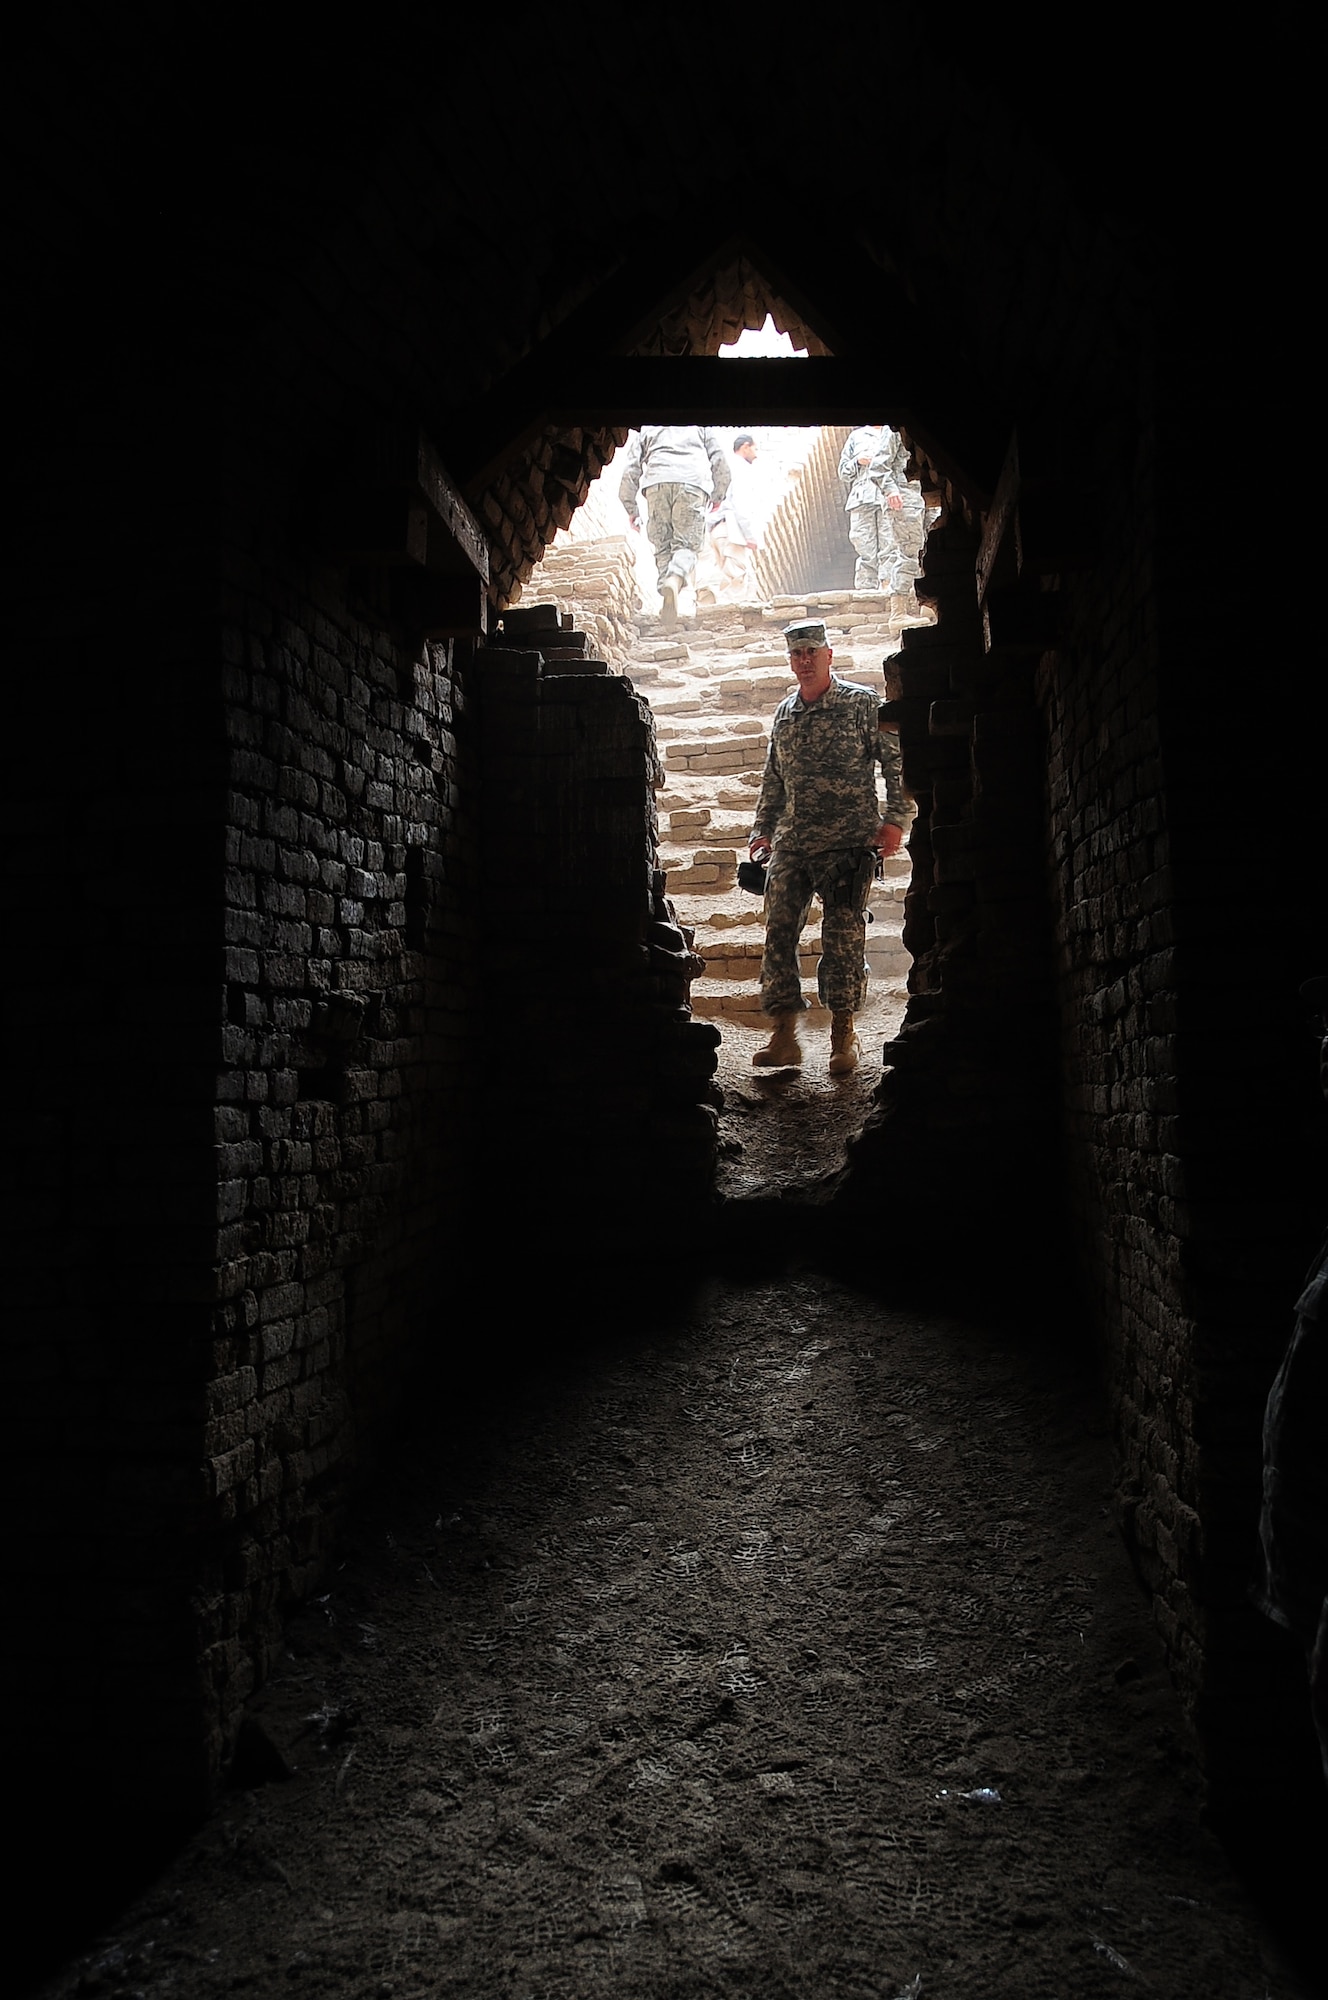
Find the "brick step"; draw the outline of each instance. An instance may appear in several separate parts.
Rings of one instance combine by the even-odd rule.
[[[673,895],[685,892],[692,895],[708,889],[720,894],[735,887],[736,880],[737,855],[734,850],[718,849],[698,850],[692,857],[671,861],[661,854],[660,863],[666,873],[666,894]]]
[[[666,812],[667,825],[662,832],[662,844],[676,849],[689,841],[715,842],[719,844],[740,843],[745,851],[750,828],[750,815],[723,814],[706,807],[669,807]]]
[[[642,652],[653,652],[657,646],[684,643],[701,647],[735,643],[740,636],[776,638],[790,621],[823,616],[829,628],[843,632],[863,623],[895,629],[904,624],[934,622],[934,612],[924,603],[919,605],[915,591],[896,592],[820,591],[798,596],[782,594],[759,606],[701,606],[682,615],[675,626],[665,627],[657,614],[641,613],[636,620]]]
[[[701,656],[684,664],[637,669],[630,659],[625,669],[629,677],[639,671],[651,678],[647,697],[653,709],[666,711],[692,696],[707,701],[738,699],[746,693],[763,712],[774,704],[780,690],[795,686],[785,658],[766,653],[752,653],[711,660]]]
[[[761,943],[744,940],[730,945],[714,943],[697,938],[697,948],[707,967],[702,980],[727,984],[734,982],[754,982],[758,979],[761,956]],[[890,978],[896,973],[907,974],[911,960],[900,939],[896,937],[878,940],[874,946],[869,936],[865,957],[873,978]],[[799,954],[799,971],[804,980],[815,978],[820,956],[820,938],[805,942]]]
[[[709,924],[722,931],[764,924],[762,899],[732,885],[719,896],[704,896],[704,883],[699,890],[685,886],[677,888],[678,876],[669,872],[667,893],[679,904],[681,920],[698,927]],[[868,906],[872,921],[868,931],[899,935],[904,921],[904,886],[887,883],[874,886]],[[819,926],[819,907],[813,903],[811,923]],[[702,850],[708,853],[721,850]]]
[[[755,984],[743,988],[726,981],[702,978],[693,981],[691,988],[691,1004],[693,1013],[698,1017],[711,1018],[721,1015],[740,1018],[754,1026],[763,1025],[766,1019],[761,1010]],[[820,1018],[827,1018],[826,1010],[822,1009],[813,980],[803,982],[803,996],[811,1013]]]
[[[767,1018],[760,1009],[759,997],[754,987],[746,988],[734,987],[725,982],[700,979],[692,983],[691,1002],[693,1013],[700,1018],[726,1017],[753,1027],[763,1026]],[[821,1004],[813,981],[803,981],[802,994],[807,1010],[803,1018],[807,1022],[821,1024],[828,1021],[829,1013]],[[879,988],[874,997],[882,997]],[[902,986],[902,977],[896,984]]]
[[[708,690],[703,696],[693,692],[669,706],[651,702],[655,730],[658,741],[675,741],[690,735],[722,737],[728,735],[747,736],[766,732],[785,685],[781,681],[766,700],[748,693],[727,696]]]
[[[667,716],[656,718],[656,740],[671,747],[675,746],[686,754],[693,748],[709,749],[732,743],[747,745],[755,738],[765,739],[766,724],[757,717],[709,718],[699,713],[672,719]]]
[[[661,788],[660,810],[666,815],[678,806],[697,806],[713,810],[717,807],[750,814],[754,812],[761,785],[762,769],[757,767],[713,778],[676,769],[668,771]]]
[[[717,833],[712,829],[707,828],[691,836],[687,845],[665,841],[659,849],[659,866],[669,872],[676,868],[690,866],[694,852],[704,852],[711,855],[723,854],[735,862],[747,860],[747,844],[745,828],[741,835]],[[705,842],[704,848],[692,848],[693,841]]]
[[[766,740],[763,732],[739,737],[730,734],[718,735],[708,740],[689,733],[685,739],[667,741],[661,745],[665,767],[669,775],[698,773],[720,775],[749,769],[758,770],[765,764]]]

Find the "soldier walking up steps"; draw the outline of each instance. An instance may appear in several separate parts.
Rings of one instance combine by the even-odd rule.
[[[655,553],[664,624],[676,623],[679,592],[690,580],[705,538],[708,505],[724,499],[732,477],[728,457],[718,434],[706,426],[644,426],[631,441],[618,494],[634,529],[639,526],[639,496],[647,494],[647,530]]]

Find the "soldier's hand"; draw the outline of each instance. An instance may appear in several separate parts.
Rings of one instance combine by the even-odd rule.
[[[896,853],[899,849],[903,838],[902,829],[891,823],[883,823],[878,829],[875,839],[875,845],[882,858],[886,858]]]
[[[754,838],[749,844],[749,859],[753,861],[762,860],[768,860],[772,850],[771,843],[767,838]]]
[[[902,502],[901,497],[897,494],[891,494],[887,496],[886,505],[890,511],[902,511]]]

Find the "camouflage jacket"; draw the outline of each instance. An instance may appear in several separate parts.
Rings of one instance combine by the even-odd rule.
[[[839,477],[848,489],[845,507],[880,506],[892,494],[901,492],[907,483],[908,454],[898,433],[886,426],[878,432],[870,426],[862,426],[851,433],[842,450],[838,469]],[[858,464],[858,455],[871,451],[871,460],[865,467]]]
[[[730,462],[718,433],[709,427],[647,425],[637,432],[630,441],[619,486],[619,497],[630,516],[638,513],[638,494],[658,484],[687,484],[718,501],[728,492],[731,476]]]
[[[908,823],[898,736],[880,727],[880,697],[870,689],[832,677],[830,688],[815,703],[807,704],[796,690],[780,703],[773,720],[765,768],[751,839],[779,839],[784,846],[811,853],[872,843],[882,819],[902,828]],[[878,769],[885,777],[886,806],[879,808],[876,780]]]

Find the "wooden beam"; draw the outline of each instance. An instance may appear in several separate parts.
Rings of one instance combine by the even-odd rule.
[[[381,425],[356,433],[325,453],[322,465],[311,469],[306,514],[310,539],[319,550],[336,560],[387,566],[414,565],[435,574],[490,580],[488,540],[433,444],[416,425]]]
[[[483,408],[455,422],[443,444],[469,495],[482,493],[546,431],[563,427],[635,427],[648,422],[787,425],[854,424],[875,419],[907,433],[976,506],[987,502],[1003,445],[988,418],[943,385],[893,379],[886,348],[879,361],[843,360],[838,358],[768,359],[639,356],[570,362],[539,380],[527,373],[519,400],[496,389]]]
[[[489,550],[486,536],[435,447],[421,430],[411,425],[384,425],[373,428],[365,440],[366,471],[376,487],[406,491],[426,505],[430,516],[429,546],[424,559],[430,568],[446,571],[473,570],[487,582],[489,577]]]
[[[426,506],[431,517],[427,551],[420,559],[432,570],[474,571],[488,583],[488,540],[440,455],[416,424],[377,424],[362,437],[362,445],[354,454],[364,477],[375,488],[408,494]]]

